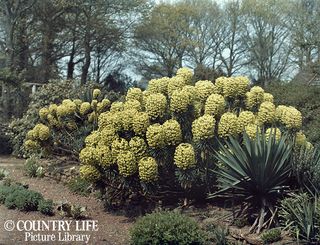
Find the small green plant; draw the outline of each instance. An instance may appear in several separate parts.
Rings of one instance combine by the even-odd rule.
[[[192,244],[205,244],[207,240],[207,234],[201,230],[197,223],[189,217],[175,212],[155,212],[157,213],[148,214],[137,221],[131,231],[131,245],[139,245],[152,244],[156,245],[167,244],[187,245]]]
[[[32,178],[38,177],[37,176],[38,172],[39,164],[38,165],[39,158],[34,155],[32,156],[26,160],[25,165],[25,171],[27,175],[28,176]]]
[[[85,213],[86,211],[86,207],[80,206],[82,205],[76,205],[76,204],[71,206],[71,214],[72,218],[76,219],[77,220],[82,219],[86,217]]]
[[[89,189],[91,184],[86,180],[80,177],[78,177],[71,179],[68,183],[68,188],[73,192],[80,195],[84,196],[88,196],[90,194],[90,190]]]
[[[0,180],[2,180],[8,175],[8,171],[4,169],[0,169]]]
[[[319,244],[320,240],[320,200],[316,197],[311,197],[305,193],[300,194],[293,194],[292,197],[286,198],[281,202],[280,216],[283,226],[290,231],[297,241],[309,244]]]
[[[274,228],[269,230],[268,230],[261,234],[261,238],[264,244],[268,244],[279,241],[280,239],[281,241],[281,230],[278,228]]]
[[[43,214],[50,216],[52,216],[54,213],[54,204],[52,200],[50,199],[48,200],[41,200],[39,203],[38,207],[38,211],[39,211]]]
[[[219,245],[228,245],[229,243],[227,237],[229,234],[229,229],[226,227],[221,226],[212,224],[209,228],[208,226],[207,229],[210,235],[211,239],[214,243],[214,244]]]
[[[4,185],[0,185],[0,204],[4,204],[6,199],[9,194],[13,192],[13,188],[10,186]]]

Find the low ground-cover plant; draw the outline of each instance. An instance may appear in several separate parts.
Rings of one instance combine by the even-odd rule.
[[[44,175],[43,170],[44,172],[43,167],[40,166],[39,163],[40,158],[38,156],[34,155],[31,155],[26,161],[24,167],[25,171],[27,176],[31,178],[39,177],[43,177]]]
[[[281,203],[280,215],[282,222],[283,226],[290,231],[293,236],[299,243],[310,244],[320,244],[320,203],[318,197],[314,196],[314,197],[309,196],[306,192],[301,194],[293,194],[292,197],[285,198]]]
[[[159,245],[177,245],[206,244],[207,240],[207,235],[199,226],[194,220],[185,215],[174,212],[155,212],[157,213],[148,214],[137,221],[134,225],[131,231],[131,236],[130,243],[133,245],[144,245],[148,244]]]
[[[268,230],[262,233],[261,236],[260,236],[264,244],[271,244],[280,240],[281,240],[281,229],[277,228],[273,228],[273,229]]]
[[[52,200],[45,200],[41,194],[35,191],[30,190],[23,186],[19,184],[14,183],[9,185],[0,185],[0,204],[4,204],[8,209],[17,209],[20,211],[35,211],[39,210],[42,213],[46,215],[53,215],[53,204]]]

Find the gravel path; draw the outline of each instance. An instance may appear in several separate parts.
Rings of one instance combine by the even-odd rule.
[[[90,222],[84,223],[80,222],[79,224],[90,224],[91,220],[96,220],[97,222],[98,231],[82,232],[76,230],[75,220],[73,220],[69,234],[90,235],[90,239],[87,244],[123,245],[128,244],[128,237],[129,229],[132,224],[126,217],[118,216],[108,213],[103,210],[103,205],[100,201],[93,197],[85,197],[73,194],[69,191],[67,187],[60,183],[48,178],[39,179],[29,178],[24,175],[23,168],[24,160],[4,156],[0,156],[0,167],[8,170],[11,178],[21,183],[29,185],[29,189],[40,192],[46,198],[57,202],[66,200],[71,203],[87,207],[87,213],[89,218],[86,220]],[[0,244],[10,245],[11,244],[85,244],[85,242],[59,242],[55,241],[47,242],[26,242],[25,239],[27,234],[23,231],[17,231],[16,229],[10,233],[4,229],[4,221],[11,220],[16,223],[20,220],[26,221],[27,220],[43,221],[56,220],[70,221],[69,219],[63,218],[56,212],[55,216],[51,217],[45,216],[38,212],[28,212],[26,213],[15,210],[9,210],[4,206],[0,204]],[[55,234],[56,238],[60,239],[63,239],[66,233],[61,233],[59,238],[58,237],[59,234]],[[50,231],[39,234],[53,234]],[[38,232],[33,232],[37,234]]]

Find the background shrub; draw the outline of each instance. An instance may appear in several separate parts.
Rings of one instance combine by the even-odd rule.
[[[52,200],[50,199],[48,200],[40,200],[38,207],[38,211],[39,211],[43,214],[50,216],[52,216],[54,213],[54,204]]]
[[[172,212],[158,212],[156,213],[148,214],[137,221],[131,231],[131,245],[145,245],[147,244],[160,245],[168,244],[173,245],[205,244],[206,240],[206,233],[202,231],[196,222],[190,218],[184,215],[178,213]]]
[[[24,168],[26,173],[28,177],[34,178],[38,176],[38,168],[40,167],[39,162],[39,157],[35,156],[37,155],[33,155],[26,160]]]

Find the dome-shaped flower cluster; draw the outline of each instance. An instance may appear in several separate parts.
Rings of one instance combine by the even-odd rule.
[[[152,94],[146,98],[145,107],[147,112],[151,119],[155,120],[155,119],[163,117],[165,114],[167,106],[167,100],[165,96],[164,95],[160,93],[155,93],[157,94]]]
[[[162,129],[164,133],[165,137],[165,141],[166,145],[176,145],[182,142],[182,134],[180,124],[175,120],[171,119],[167,121],[162,125]]]
[[[218,88],[218,91],[223,94],[226,98],[231,98],[235,99],[235,98],[244,96],[248,89],[249,85],[249,79],[245,77],[239,77],[233,77],[227,78],[229,77],[223,77],[217,78],[215,83]]]
[[[156,161],[153,157],[145,157],[141,159],[138,164],[139,177],[141,181],[148,183],[149,182],[153,182],[157,180],[158,178],[158,165]]]
[[[136,173],[138,169],[137,161],[135,156],[133,152],[129,151],[121,151],[117,157],[117,163],[119,171],[120,174],[125,177],[128,177]]]
[[[130,151],[133,153],[138,161],[145,156],[146,156],[147,150],[147,145],[144,139],[141,138],[136,136],[136,137],[131,138],[131,140],[129,142]]]
[[[239,113],[238,120],[239,132],[242,132],[247,125],[251,124],[255,124],[256,118],[253,112],[244,110]]]
[[[140,104],[143,100],[143,94],[141,89],[139,88],[130,88],[127,93],[126,97],[126,101],[132,100],[136,100],[140,102]]]
[[[150,125],[147,130],[146,135],[146,136],[149,147],[154,148],[161,148],[165,146],[165,133],[163,130],[163,126],[158,123],[157,123]]]
[[[168,95],[170,96],[172,95],[174,91],[179,90],[181,90],[186,84],[186,82],[183,77],[180,77],[176,76],[171,78],[170,79],[168,82],[168,89],[167,87]]]
[[[195,152],[193,147],[191,144],[185,143],[181,143],[181,144],[177,146],[174,155],[174,164],[179,168],[183,170],[185,170],[196,166]]]
[[[207,115],[203,115],[205,116],[200,117],[193,122],[192,125],[192,130],[193,138],[195,141],[204,140],[210,139],[214,137],[215,125],[216,120],[215,120],[213,116]]]
[[[230,136],[235,136],[239,133],[239,128],[238,119],[236,114],[229,112],[225,112],[221,117],[220,121],[218,125],[218,135],[223,138],[226,138]]]
[[[302,116],[300,111],[299,111],[295,108],[291,106],[283,108],[283,110],[280,119],[280,121],[284,124],[286,128],[294,130],[298,130],[301,128],[302,124]]]
[[[97,168],[91,165],[82,165],[79,170],[81,178],[82,178],[88,181],[89,182],[97,182],[101,177],[101,175]]]
[[[223,96],[219,94],[211,94],[207,99],[205,105],[205,114],[208,114],[216,117],[221,116],[222,113],[224,112],[226,104]]]
[[[258,125],[254,124],[249,124],[245,126],[245,130],[244,128],[246,134],[247,134],[250,139],[255,139],[258,133],[259,135],[261,132],[260,127]]]
[[[201,101],[201,102],[205,102],[210,95],[217,92],[217,88],[216,87],[211,81],[207,80],[202,80],[195,83],[195,88],[197,96],[197,99]]]
[[[151,93],[161,93],[165,95],[167,95],[168,91],[168,84],[170,80],[170,78],[166,77],[162,77],[164,78],[157,79],[153,79],[149,81],[148,85],[148,89],[147,91]],[[146,92],[145,90],[144,92]]]
[[[261,103],[261,104],[259,108],[258,115],[258,120],[260,124],[260,125],[267,124],[271,124],[273,123],[275,119],[275,115],[276,109],[275,105],[271,102],[266,101],[266,102]]]
[[[247,92],[246,95],[246,105],[248,109],[253,109],[258,108],[260,104],[264,101],[264,91],[261,87],[257,86],[255,86],[251,88],[250,92]]]
[[[183,90],[175,90],[172,94],[170,104],[170,108],[171,112],[176,113],[182,113],[187,111],[189,106],[191,103],[192,102],[191,99],[190,95],[187,91]]]
[[[150,121],[148,113],[143,112],[139,112],[134,115],[132,119],[132,128],[135,133],[135,134],[140,135],[144,135],[148,128],[150,124]]]
[[[186,84],[190,84],[192,80],[193,74],[192,70],[188,68],[183,67],[185,68],[181,68],[177,70],[176,75],[178,77],[182,77]]]

